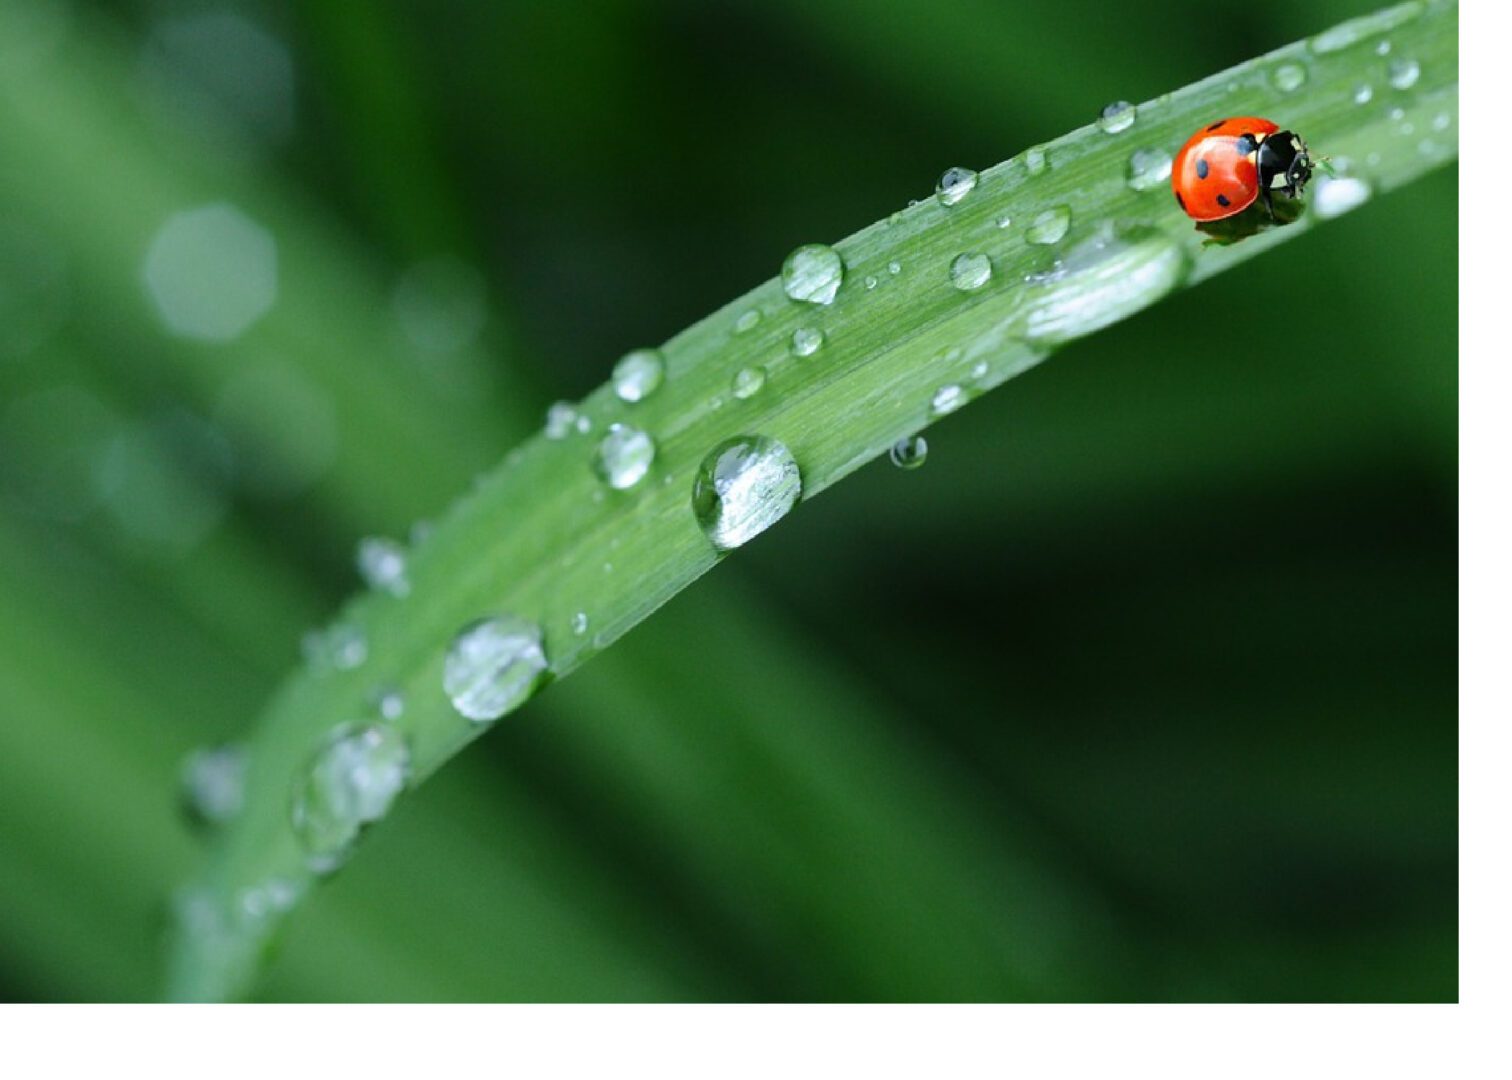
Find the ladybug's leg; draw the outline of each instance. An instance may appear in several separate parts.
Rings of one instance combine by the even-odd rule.
[[[1267,187],[1263,187],[1260,193],[1262,202],[1269,218],[1273,221],[1277,220],[1274,210],[1271,190]]]

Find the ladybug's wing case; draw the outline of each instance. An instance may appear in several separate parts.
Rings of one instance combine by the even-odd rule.
[[[1172,186],[1178,200],[1187,214],[1198,221],[1218,220],[1241,212],[1254,202],[1259,192],[1257,168],[1251,156],[1260,139],[1279,129],[1275,124],[1262,118],[1240,117],[1219,121],[1197,132],[1179,151],[1173,163]]]

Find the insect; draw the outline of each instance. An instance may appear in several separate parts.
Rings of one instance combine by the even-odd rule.
[[[1177,201],[1187,215],[1200,222],[1216,221],[1240,213],[1259,199],[1274,220],[1273,192],[1280,189],[1289,199],[1298,197],[1311,177],[1314,163],[1302,138],[1267,119],[1256,117],[1235,117],[1217,121],[1196,132],[1174,157],[1171,186]]]

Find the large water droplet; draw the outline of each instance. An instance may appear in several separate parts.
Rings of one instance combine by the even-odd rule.
[[[1139,149],[1130,156],[1126,171],[1128,186],[1134,191],[1144,191],[1164,186],[1169,180],[1172,167],[1172,158],[1166,151],[1157,149]]]
[[[834,249],[822,244],[808,244],[795,249],[784,262],[781,275],[784,291],[788,297],[796,301],[825,305],[832,303],[842,283],[845,269],[842,258]]]
[[[1025,238],[1028,243],[1039,245],[1047,245],[1056,243],[1066,235],[1071,223],[1071,210],[1069,206],[1061,205],[1044,210],[1037,215],[1025,231]]]
[[[742,400],[750,398],[760,391],[764,385],[766,377],[764,368],[757,366],[743,368],[736,373],[732,380],[731,388],[733,396]]]
[[[547,662],[539,626],[522,618],[507,615],[484,619],[464,627],[453,640],[446,655],[443,674],[443,689],[458,713],[470,720],[481,723],[495,720],[523,704],[537,688],[546,674]]]
[[[801,493],[801,476],[796,462],[784,444],[767,436],[743,435],[721,442],[706,455],[696,473],[692,491],[692,507],[696,520],[712,544],[723,552],[739,547],[780,520],[798,500]]]
[[[1040,175],[1048,166],[1048,149],[1044,146],[1038,145],[1029,148],[1024,154],[1024,161],[1026,169],[1029,175]]]
[[[365,537],[358,543],[356,561],[360,576],[370,589],[386,592],[397,597],[407,596],[411,588],[407,576],[407,553],[403,545],[397,541],[386,537]]]
[[[737,318],[734,327],[735,334],[744,334],[755,328],[760,323],[762,316],[758,309],[749,309]]]
[[[973,191],[978,181],[978,173],[973,170],[962,167],[952,167],[943,173],[936,185],[936,198],[944,206],[954,206]]]
[[[1294,92],[1305,84],[1307,77],[1307,70],[1301,64],[1288,62],[1277,67],[1272,74],[1272,80],[1277,89],[1286,93]]]
[[[794,356],[799,358],[811,356],[821,348],[825,339],[824,333],[817,328],[805,327],[794,331],[791,340],[790,350]]]
[[[547,411],[544,432],[546,439],[559,440],[570,434],[579,418],[578,411],[572,403],[565,401],[558,401],[551,405]]]
[[[1416,84],[1419,79],[1421,72],[1419,63],[1412,59],[1399,58],[1390,63],[1387,70],[1388,80],[1391,86],[1399,90],[1407,90]]]
[[[1134,124],[1137,116],[1136,106],[1126,101],[1117,101],[1107,105],[1102,109],[1097,121],[1098,127],[1106,133],[1114,134],[1124,131]]]
[[[940,387],[932,396],[930,402],[930,412],[932,416],[941,417],[954,412],[966,403],[966,395],[964,390],[960,385],[951,383]]]
[[[1191,266],[1184,246],[1158,230],[1136,227],[1118,233],[1108,231],[1068,251],[1057,271],[1025,291],[1026,308],[1023,337],[1038,347],[1060,344],[1100,329],[1154,302],[1182,281]]]
[[[963,253],[955,258],[950,265],[949,272],[952,285],[957,289],[964,292],[976,291],[986,285],[992,276],[992,263],[987,255],[980,253]]]
[[[655,349],[637,349],[623,356],[614,367],[611,379],[616,396],[626,403],[640,402],[654,392],[663,382],[665,366],[662,354]]]
[[[892,445],[889,451],[889,459],[894,466],[907,470],[916,469],[924,464],[928,451],[927,441],[922,435],[914,434],[900,439]]]
[[[292,810],[292,826],[306,850],[310,867],[317,872],[327,872],[341,865],[363,827],[384,817],[407,782],[410,771],[410,754],[407,742],[396,729],[386,724],[350,725],[338,729],[312,761],[296,794]]]
[[[618,423],[612,424],[598,446],[593,459],[594,470],[601,480],[616,490],[624,490],[634,486],[644,478],[655,458],[655,443],[651,436],[639,429],[628,425]]]
[[[1367,202],[1371,195],[1371,187],[1365,180],[1352,177],[1338,177],[1322,176],[1317,178],[1312,203],[1314,211],[1320,219],[1330,219],[1341,215]]]
[[[230,744],[197,749],[185,760],[181,773],[182,803],[187,814],[200,825],[220,825],[235,817],[243,805],[246,768],[246,750],[241,745]]]

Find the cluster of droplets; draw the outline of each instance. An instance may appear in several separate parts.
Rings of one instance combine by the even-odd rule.
[[[316,873],[328,873],[344,863],[363,828],[383,818],[409,781],[411,768],[409,742],[393,724],[379,723],[346,725],[334,731],[313,757],[295,791],[291,809],[292,826],[305,851],[307,866]]]

